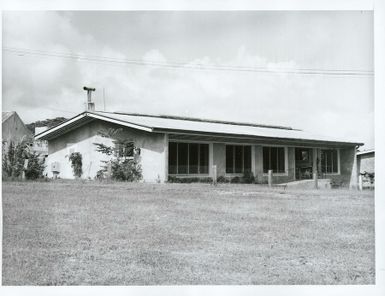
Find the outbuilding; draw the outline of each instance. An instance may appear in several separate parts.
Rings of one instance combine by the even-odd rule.
[[[14,111],[2,111],[2,142],[3,150],[8,152],[8,148],[11,142],[14,144],[19,143],[24,140],[34,137],[32,133],[26,126],[18,114]]]
[[[375,172],[375,153],[374,149],[370,149],[370,150],[359,151],[357,152],[357,156],[358,172],[362,174],[368,173],[370,174],[374,174]]]

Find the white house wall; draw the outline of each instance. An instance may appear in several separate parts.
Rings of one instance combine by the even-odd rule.
[[[59,162],[60,168],[59,178],[74,179],[73,172],[68,157],[70,153],[68,144],[73,144],[74,152],[80,152],[82,156],[83,166],[82,165],[83,173],[82,178],[87,178],[94,179],[98,170],[100,170],[102,165],[102,160],[108,160],[110,157],[97,151],[94,143],[103,143],[107,145],[112,145],[112,140],[98,135],[99,131],[106,130],[110,128],[120,128],[113,124],[100,121],[94,121],[58,137],[49,141],[49,155],[46,162],[47,166],[46,171],[48,177],[53,177],[53,173],[51,170],[52,163]],[[147,182],[166,181],[165,168],[165,148],[164,135],[160,134],[152,134],[127,128],[125,127],[123,135],[134,141],[135,145],[141,149],[140,157],[143,174],[143,180]]]
[[[140,161],[142,168],[143,180],[147,182],[162,182],[167,181],[166,170],[166,151],[165,146],[164,135],[160,134],[151,134],[151,136],[147,135],[142,135],[137,137],[138,144],[141,148]]]

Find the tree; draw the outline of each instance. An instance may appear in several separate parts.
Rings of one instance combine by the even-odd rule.
[[[111,128],[97,133],[103,137],[112,139],[113,146],[111,146],[101,143],[94,143],[97,151],[111,157],[110,161],[103,161],[102,169],[98,172],[97,177],[100,178],[105,178],[106,175],[110,175],[111,179],[122,181],[137,181],[142,179],[142,171],[140,163],[140,149],[135,146],[133,140],[125,137],[122,128],[116,129]]]
[[[43,127],[47,126],[49,128],[53,127],[67,120],[66,118],[62,117],[55,117],[57,118],[50,119],[46,119],[41,121],[37,121],[29,124],[26,124],[26,126],[33,134],[35,131],[35,127]]]

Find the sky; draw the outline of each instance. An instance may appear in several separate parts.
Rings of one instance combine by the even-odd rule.
[[[364,149],[374,148],[374,100],[372,75],[325,75],[324,70],[373,71],[373,13],[368,11],[198,11],[194,12],[172,11],[34,11],[25,12],[3,12],[3,30],[2,109],[17,111],[25,123],[61,116],[71,118],[85,109],[86,94],[82,86],[96,87],[93,99],[98,110],[153,114],[164,114],[290,126],[321,135],[365,143]],[[112,59],[141,61],[137,64],[91,61],[81,58],[63,58],[62,53],[85,57],[97,56]],[[302,74],[278,71],[280,69],[309,69],[319,71],[321,74]],[[268,72],[228,70],[243,67],[268,69]],[[193,69],[194,65],[209,67],[226,67],[221,70]],[[185,66],[177,68],[161,66],[170,63],[178,63]],[[22,54],[8,48],[24,49]],[[148,66],[154,62],[162,65]],[[29,54],[38,51],[45,54]]]

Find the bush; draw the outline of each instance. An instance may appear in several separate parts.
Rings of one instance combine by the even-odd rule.
[[[105,177],[105,170],[103,169],[101,169],[97,171],[95,179],[96,178],[97,180],[101,180],[105,179],[106,175]]]
[[[219,176],[217,179],[217,183],[227,183],[230,181],[225,177],[223,176]]]
[[[236,176],[231,178],[223,176],[219,176],[217,179],[217,183],[243,183],[250,184],[255,183],[255,178],[252,172],[245,172],[244,176],[242,177]],[[168,178],[168,182],[173,183],[212,183],[213,181],[211,177],[185,177],[169,176]]]
[[[26,179],[35,179],[42,178],[45,167],[44,163],[44,159],[40,159],[40,155],[36,153],[29,150],[29,142],[24,140],[20,143],[15,144],[11,141],[7,149],[4,148],[4,142],[3,144],[2,167],[2,176],[3,180],[8,179],[13,179],[21,177],[24,170]],[[25,160],[29,160],[28,161],[27,167],[24,169]]]
[[[141,167],[138,162],[134,159],[126,159],[122,160],[118,159],[115,159],[111,161],[111,178],[115,180],[122,181],[130,181],[128,182],[138,181],[142,179],[142,171]]]
[[[168,178],[168,182],[171,183],[212,183],[213,181],[214,180],[210,177],[181,177],[169,176]]]
[[[242,179],[243,183],[250,184],[255,183],[255,178],[253,172],[249,171],[245,171]]]
[[[27,168],[25,170],[25,175],[26,179],[35,180],[43,177],[43,173],[45,168],[45,160],[38,157],[41,156],[35,152],[34,152],[29,156]]]

